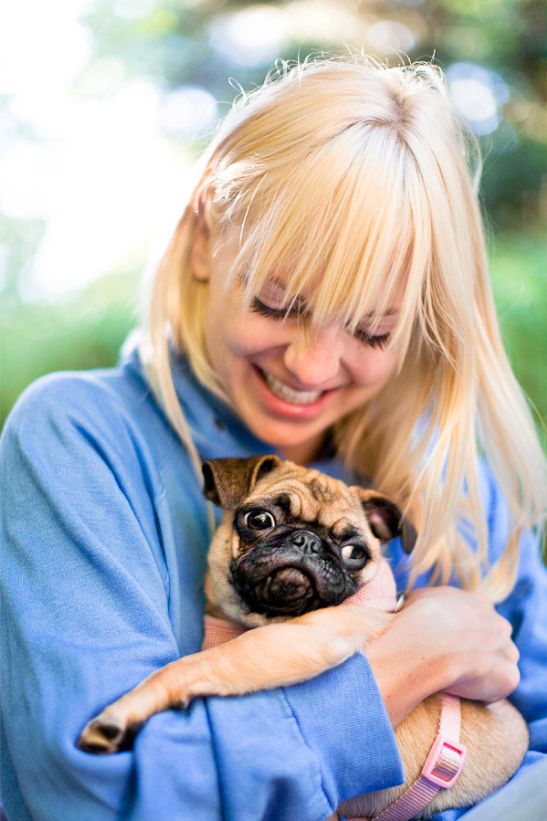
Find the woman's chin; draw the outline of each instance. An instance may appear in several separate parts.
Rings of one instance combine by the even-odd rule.
[[[316,419],[314,425],[308,420],[273,414],[247,400],[238,413],[251,432],[259,439],[271,446],[272,450],[279,452],[283,457],[299,464],[305,464],[313,460],[315,456],[320,449],[325,437],[325,432],[330,425],[328,421],[318,425]]]

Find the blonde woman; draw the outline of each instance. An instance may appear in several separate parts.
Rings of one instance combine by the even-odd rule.
[[[5,649],[4,654],[4,800],[8,819],[262,819],[316,821],[330,817],[344,798],[401,783],[403,773],[392,730],[423,697],[441,690],[489,702],[510,694],[531,725],[530,764],[547,746],[547,581],[532,530],[541,522],[545,470],[530,415],[503,351],[491,296],[476,189],[478,169],[475,147],[449,103],[441,72],[430,64],[387,68],[360,59],[309,62],[283,71],[233,108],[203,160],[196,186],[155,279],[141,344],[114,371],[48,376],[29,389],[14,410],[3,435]],[[202,583],[212,519],[199,485],[202,459],[273,452],[347,479],[362,477],[397,501],[416,525],[420,539],[410,559],[393,540],[388,553],[400,590],[408,590],[407,602],[380,641],[334,670],[301,685],[239,698],[197,700],[189,709],[156,715],[146,726],[131,751],[98,758],[78,750],[74,743],[87,720],[153,670],[201,647],[203,606]]]

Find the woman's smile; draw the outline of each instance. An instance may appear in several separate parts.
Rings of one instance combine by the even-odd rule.
[[[336,389],[311,391],[293,388],[258,366],[252,365],[259,391],[265,405],[270,411],[279,415],[298,419],[311,418],[321,412],[323,406]]]

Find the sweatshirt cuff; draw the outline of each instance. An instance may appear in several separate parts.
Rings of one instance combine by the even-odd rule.
[[[367,659],[362,653],[357,653],[347,661],[313,679],[284,689],[285,695],[307,745],[321,756],[321,775],[324,792],[333,810],[343,801],[361,794],[400,785],[404,780],[402,762],[393,730],[384,703]]]

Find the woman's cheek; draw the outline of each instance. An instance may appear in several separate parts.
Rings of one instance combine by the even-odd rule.
[[[379,384],[384,384],[395,371],[397,358],[395,353],[391,351],[384,351],[371,349],[362,351],[358,359],[358,363],[353,373],[353,380],[358,384],[364,387]]]
[[[287,343],[286,334],[282,333],[284,329],[272,328],[272,323],[260,319],[252,315],[246,314],[230,325],[227,336],[228,345],[234,353],[240,356],[251,355],[274,348]]]

